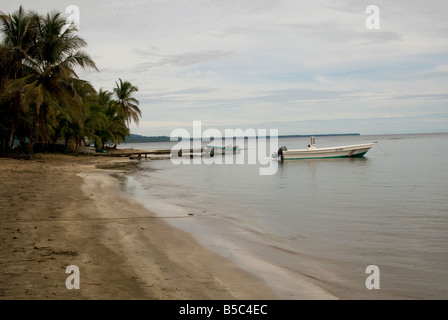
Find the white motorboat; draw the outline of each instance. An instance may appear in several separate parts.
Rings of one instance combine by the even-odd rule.
[[[328,147],[320,148],[316,147],[315,141],[315,137],[311,137],[311,142],[306,149],[299,149],[289,150],[284,146],[280,148],[276,154],[274,154],[274,157],[279,157],[283,160],[291,160],[314,159],[334,158],[355,157],[363,157],[370,148],[374,146],[378,142],[374,142],[365,144],[348,145],[344,146]]]

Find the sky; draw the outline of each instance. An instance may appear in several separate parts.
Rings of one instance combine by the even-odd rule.
[[[129,81],[140,89],[136,94],[143,115],[138,126],[131,124],[131,133],[145,135],[170,135],[173,130],[180,128],[192,131],[193,121],[201,121],[202,129],[278,129],[278,135],[347,133],[384,134],[448,131],[448,0],[412,1],[349,0],[345,1],[315,0],[168,0],[112,1],[0,0],[0,11],[12,14],[19,6],[42,13],[58,10],[68,19],[74,12],[65,10],[72,4],[79,8],[79,35],[89,43],[85,50],[97,64],[99,71],[78,70],[79,77],[91,82],[96,89],[112,90],[119,78]],[[369,5],[375,5],[379,11],[365,11]]]

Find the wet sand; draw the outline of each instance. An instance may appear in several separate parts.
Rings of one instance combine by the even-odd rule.
[[[126,166],[132,165],[130,159],[83,156],[39,155],[33,160],[0,159],[0,178],[2,182],[0,193],[0,239],[0,299],[16,300],[21,299],[270,299],[275,297],[271,290],[262,282],[221,257],[203,248],[188,234],[172,227],[135,201],[118,193],[119,180],[113,177],[126,174]],[[70,265],[78,265],[80,276],[80,289],[67,290],[65,283],[68,276],[65,269]],[[104,167],[111,169],[98,169],[97,165]]]
[[[33,160],[0,159],[0,178],[2,182],[0,193],[0,253],[0,299],[7,300],[36,299],[141,299],[162,300],[281,299],[261,278],[238,267],[232,262],[200,245],[191,235],[172,226],[136,201],[119,191],[120,181],[135,168],[135,162],[126,158],[115,158],[87,156],[39,155]],[[78,266],[80,274],[80,289],[67,290],[65,282],[68,276],[65,269],[70,265]],[[313,295],[313,299],[328,299],[327,295]],[[302,296],[306,297],[307,293],[302,291]]]

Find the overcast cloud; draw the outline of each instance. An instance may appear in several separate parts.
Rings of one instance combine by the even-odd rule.
[[[143,115],[139,127],[131,126],[132,133],[148,135],[169,135],[173,129],[181,127],[190,130],[194,120],[202,120],[203,127],[228,128],[277,128],[280,134],[304,134],[357,132],[362,134],[448,131],[448,1],[364,1],[246,0],[88,1],[82,0],[60,1],[1,1],[0,11],[12,14],[22,3],[25,8],[43,13],[54,10],[64,12],[69,4],[80,8],[80,34],[89,44],[86,49],[98,65],[100,72],[79,71],[80,77],[90,81],[95,87],[111,90],[119,78],[130,81],[140,89],[137,95]],[[380,30],[366,29],[366,7],[372,4],[380,8]]]

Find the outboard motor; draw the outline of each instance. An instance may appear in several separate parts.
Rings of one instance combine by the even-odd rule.
[[[287,151],[287,147],[285,146],[283,146],[279,148],[277,152],[274,152],[273,157],[276,158],[281,157],[279,158],[283,159],[283,151]]]

